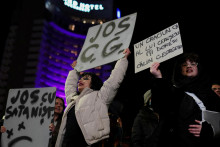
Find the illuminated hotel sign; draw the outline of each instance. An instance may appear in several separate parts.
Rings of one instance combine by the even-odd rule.
[[[113,12],[113,0],[53,0],[54,3],[59,4],[57,5],[61,10],[61,11],[72,16],[77,16],[75,17],[94,19],[99,19],[112,20]]]
[[[61,14],[67,16],[74,17],[78,17],[84,19],[104,19],[105,21],[109,21],[113,19],[113,0],[46,0],[46,8],[53,13],[57,14]]]
[[[88,3],[80,2],[76,0],[62,0],[64,1],[64,5],[65,5],[73,9],[80,11],[86,12],[90,12],[92,10],[98,10],[96,11],[100,10],[104,10],[104,8],[102,4],[94,3],[96,4],[92,3]]]

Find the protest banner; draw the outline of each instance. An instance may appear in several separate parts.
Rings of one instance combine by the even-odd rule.
[[[129,47],[133,32],[135,24],[136,18],[137,13],[134,13],[127,16],[121,17],[123,18],[113,20],[99,25],[94,26],[89,28],[84,44],[77,60],[77,64],[75,68],[78,71],[83,71],[89,69],[109,63],[117,60],[123,57],[124,55],[123,53],[124,49],[128,48]]]
[[[6,132],[2,134],[1,143],[2,141],[2,147],[14,147],[12,146],[21,147],[47,147],[49,142],[49,138],[51,137],[51,133],[49,130],[49,126],[53,118],[54,110],[56,95],[56,87],[47,87],[45,88],[34,88],[10,89],[9,91],[6,109],[5,112],[5,119],[3,124],[6,128]]]
[[[178,23],[175,24],[161,31],[156,34],[151,36],[146,39],[135,44],[134,45],[135,66],[135,73],[139,72],[148,68],[152,65],[153,62],[160,62],[160,63],[176,56],[182,53],[183,53],[183,48],[180,33],[179,27]]]

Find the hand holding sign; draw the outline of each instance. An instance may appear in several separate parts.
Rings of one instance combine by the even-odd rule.
[[[85,42],[78,58],[76,67],[77,71],[83,71],[89,69],[109,63],[117,60],[123,57],[124,55],[123,53],[124,49],[128,48],[131,40],[134,28],[137,13],[135,13],[130,15],[117,19],[89,28]]]
[[[73,63],[71,65],[72,68],[74,69],[77,63],[76,59],[74,62],[73,60]]]
[[[123,53],[124,55],[125,53],[125,58],[129,58],[128,57],[131,53],[129,48],[128,48],[124,50]]]
[[[156,62],[154,62],[150,68],[150,71],[152,75],[154,75],[155,78],[162,78],[162,75],[160,69],[159,70],[160,63]]]

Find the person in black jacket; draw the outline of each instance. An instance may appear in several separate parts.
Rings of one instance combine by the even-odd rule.
[[[214,133],[211,124],[206,121],[203,114],[204,111],[208,110],[220,112],[220,100],[217,96],[211,89],[211,80],[202,66],[198,55],[193,53],[185,53],[180,56],[175,65],[172,78],[172,83],[162,77],[162,73],[159,68],[160,64],[156,62],[151,65],[150,71],[155,78],[153,84],[152,89],[152,93],[154,96],[151,103],[156,103],[159,107],[160,118],[167,118],[160,135],[161,138],[166,137],[169,131],[174,135],[170,135],[170,142],[169,146],[187,147],[191,147],[214,146]],[[163,146],[167,146],[164,143]]]
[[[132,146],[135,147],[156,147],[158,142],[157,139],[158,139],[157,134],[157,129],[159,122],[159,117],[157,113],[153,111],[150,100],[151,96],[151,90],[148,90],[144,95],[144,105],[140,110],[136,117],[135,118],[132,128],[132,132],[131,136]]]

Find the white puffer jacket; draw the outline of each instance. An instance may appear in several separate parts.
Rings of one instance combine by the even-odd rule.
[[[118,60],[114,68],[111,73],[110,77],[105,81],[103,85],[99,91],[95,91],[89,88],[85,88],[78,96],[77,93],[77,85],[79,78],[79,76],[76,70],[70,71],[67,78],[65,86],[65,92],[67,104],[68,104],[65,110],[56,143],[56,147],[62,147],[63,138],[65,133],[65,129],[67,116],[68,111],[75,105],[75,113],[78,124],[81,129],[86,142],[90,145],[104,139],[109,137],[110,129],[110,123],[108,115],[108,108],[110,104],[113,100],[121,83],[123,80],[128,66],[128,62],[127,58],[123,58]],[[76,140],[73,139],[73,145]]]

